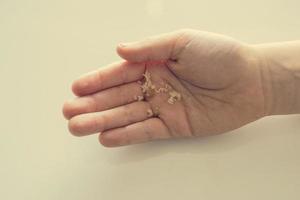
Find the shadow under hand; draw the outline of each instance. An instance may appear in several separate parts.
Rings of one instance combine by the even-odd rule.
[[[137,162],[146,160],[162,156],[166,154],[193,154],[197,155],[206,154],[215,154],[222,153],[236,149],[252,141],[249,133],[252,126],[248,126],[223,134],[214,136],[184,139],[176,139],[155,141],[151,142],[122,147],[116,148],[118,149],[112,153],[115,155],[106,157],[107,161],[113,164],[125,164],[131,162]]]

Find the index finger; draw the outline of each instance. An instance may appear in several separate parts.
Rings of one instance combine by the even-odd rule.
[[[123,62],[114,63],[95,71],[89,73],[85,75],[74,81],[73,86],[72,84],[72,89],[75,95],[79,96],[83,96],[87,95],[109,88],[138,80],[141,79],[145,70],[145,63],[130,63],[126,61],[121,61]]]

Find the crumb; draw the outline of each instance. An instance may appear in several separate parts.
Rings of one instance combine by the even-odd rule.
[[[173,104],[177,101],[180,101],[181,99],[181,95],[177,92],[174,90],[172,91],[170,91],[169,94],[170,96],[168,100],[168,103]]]
[[[141,101],[145,98],[143,96],[139,95],[138,96],[134,96],[134,100],[139,101]]]
[[[165,84],[165,88],[168,90],[172,89],[170,85],[169,84]]]
[[[154,91],[157,93],[165,93],[172,89],[172,87],[168,84],[163,84],[163,83],[161,84],[165,86],[160,88],[159,88]]]
[[[159,88],[154,91],[157,93],[166,93],[168,90],[165,88]]]
[[[174,100],[171,98],[169,98],[168,101],[169,104],[174,104]]]
[[[139,95],[138,97],[137,95],[137,100],[140,101],[141,101],[145,98],[144,97]]]
[[[141,87],[142,91],[145,95],[146,97],[150,97],[153,96],[155,89],[156,88],[154,84],[152,83],[150,73],[146,70],[144,74],[143,75],[145,80],[144,81],[144,82]]]
[[[153,114],[155,117],[159,116],[159,108],[157,107],[155,107],[153,113]]]
[[[166,83],[162,83],[163,87],[160,87],[158,88],[152,83],[151,78],[150,72],[146,70],[144,74],[143,73],[144,79],[144,80],[141,86],[141,89],[145,97],[150,97],[154,95],[155,93],[159,94],[160,93],[168,93],[169,97],[167,101],[169,104],[173,104],[177,101],[180,101],[181,99],[181,94],[174,90],[170,85]],[[137,100],[144,100],[137,97],[136,96]],[[153,113],[151,109],[152,114],[153,116]]]
[[[147,115],[148,117],[152,117],[154,115],[152,110],[150,109],[147,110]]]

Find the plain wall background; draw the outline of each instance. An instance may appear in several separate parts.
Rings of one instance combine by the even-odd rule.
[[[74,97],[70,91],[70,83],[81,74],[121,59],[114,53],[117,43],[137,40],[151,35],[175,30],[181,28],[193,28],[225,34],[250,43],[282,41],[300,39],[300,0],[229,0],[225,1],[215,0],[134,0],[130,1],[112,0],[0,0],[0,89],[1,93],[0,108],[0,200],[60,200],[105,199],[109,200],[198,199],[212,200],[223,199],[270,199],[274,200],[285,199],[293,200],[300,199],[300,115],[265,118],[235,131],[215,137],[205,139],[164,141],[112,149],[105,148],[98,144],[97,135],[81,138],[72,137],[67,130],[67,124],[61,113],[61,107],[65,99]]]

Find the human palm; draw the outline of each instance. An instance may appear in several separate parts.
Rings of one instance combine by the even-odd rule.
[[[211,33],[189,30],[183,30],[154,37],[143,41],[119,46],[117,50],[120,56],[126,60],[92,72],[76,80],[73,85],[73,91],[79,97],[64,104],[64,113],[69,122],[69,128],[72,133],[79,136],[100,132],[100,142],[106,146],[118,146],[174,137],[185,137],[211,135],[221,133],[238,128],[265,115],[263,90],[260,66],[254,49],[250,46],[227,37]],[[143,76],[146,71],[150,75],[149,79],[156,89],[150,96],[141,89],[145,84]],[[178,94],[180,98],[170,102],[170,92]],[[162,92],[154,92],[167,85],[168,89]],[[142,86],[139,80],[143,81]],[[141,102],[139,97],[143,97]]]

